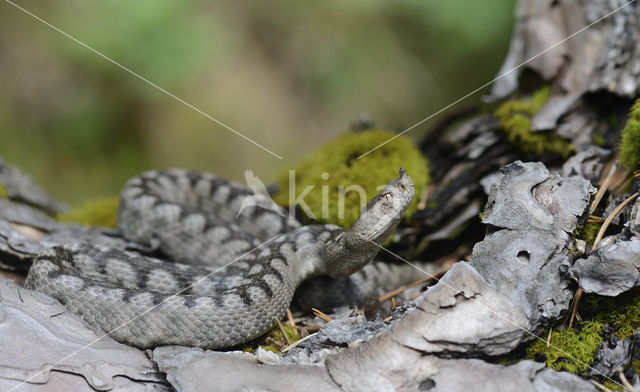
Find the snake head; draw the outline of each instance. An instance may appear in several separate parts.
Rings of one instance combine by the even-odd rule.
[[[371,199],[361,213],[359,217],[349,231],[358,234],[367,240],[382,244],[394,229],[403,217],[415,194],[415,190],[413,182],[411,178],[406,172],[404,168],[400,168],[399,177],[390,181],[383,190]]]
[[[390,181],[383,190],[370,200],[362,211],[359,217],[349,230],[343,233],[335,242],[328,244],[325,249],[326,273],[333,277],[346,276],[360,269],[376,255],[380,248],[402,219],[415,194],[413,182],[409,175],[401,167],[399,177]]]

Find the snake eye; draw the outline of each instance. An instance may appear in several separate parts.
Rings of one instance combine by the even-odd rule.
[[[385,200],[386,201],[390,202],[392,200],[392,196],[391,193],[386,193],[382,196]]]

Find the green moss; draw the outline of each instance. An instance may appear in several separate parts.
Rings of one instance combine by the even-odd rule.
[[[622,164],[632,171],[634,171],[640,168],[640,99],[638,99],[632,107],[630,111],[627,123],[621,133],[621,139],[619,145],[619,152],[618,156]]]
[[[603,135],[595,135],[593,138],[593,143],[597,146],[603,147],[604,146],[606,141]]]
[[[634,360],[636,361],[632,361],[632,366],[634,370],[637,374],[640,374],[640,360]]]
[[[621,339],[629,338],[633,336],[634,332],[640,325],[640,294],[636,293],[630,293],[614,298],[600,297],[592,296],[596,298],[590,300],[599,310],[593,318],[594,320],[611,325],[614,329],[614,335]]]
[[[277,346],[274,344],[269,344],[267,345],[261,346],[264,350],[276,353],[278,353],[281,351],[278,346]]]
[[[254,353],[257,348],[261,347],[266,350],[271,352],[280,353],[281,349],[273,343],[268,342],[281,342],[286,341],[284,338],[279,326],[276,325],[267,333],[260,338],[242,346],[242,351],[245,352]],[[286,324],[282,324],[282,328],[287,336],[290,343],[292,344],[302,338],[297,333],[296,329]]]
[[[531,117],[539,111],[550,96],[550,91],[549,87],[544,87],[534,92],[530,99],[522,100],[515,100],[507,101],[500,105],[494,114],[499,120],[502,128],[509,142],[513,144],[524,153],[529,153],[541,155],[547,153],[557,153],[565,159],[575,150],[575,147],[563,138],[553,133],[540,131],[534,132],[531,129]]]
[[[550,345],[548,348],[545,340],[536,339],[526,350],[526,358],[535,360],[543,357],[544,361],[547,366],[556,370],[562,370],[577,373],[585,370],[592,362],[599,345],[603,341],[602,334],[604,330],[604,323],[589,321],[582,324],[580,331],[556,329],[551,332]],[[548,336],[548,331],[540,335],[544,337]]]
[[[0,198],[7,199],[8,199],[8,193],[6,187],[5,188],[4,184],[0,183]]]
[[[599,231],[602,226],[602,222],[598,223],[589,222],[582,225],[579,225],[573,233],[573,235],[577,238],[584,240],[588,245],[593,246],[594,241]]]
[[[503,357],[499,357],[495,362],[502,365],[507,366],[519,362],[519,360],[517,359],[505,356],[501,356]]]
[[[581,255],[581,252],[577,249],[574,247],[569,249],[569,253],[575,256]]]
[[[55,218],[61,222],[72,222],[89,226],[98,226],[116,228],[117,214],[119,201],[118,197],[112,197],[110,198],[103,198],[89,201],[65,214],[60,214]]]
[[[397,135],[388,131],[373,130],[345,134],[321,147],[295,167],[295,184],[289,185],[289,173],[283,173],[278,180],[281,191],[274,198],[276,202],[286,206],[292,204],[296,198],[304,195],[303,201],[308,205],[312,217],[305,211],[300,211],[313,221],[331,223],[347,228],[356,220],[364,203],[380,191],[376,187],[383,186],[390,180],[398,177],[399,168],[404,167],[415,183],[416,195],[406,214],[409,217],[417,208],[417,202],[429,180],[426,160],[410,140],[399,136],[359,159],[358,157]],[[361,196],[358,191],[353,190],[353,186],[360,186],[366,193]],[[290,198],[289,191],[295,189],[295,198]],[[306,195],[307,187],[313,187]]]
[[[290,343],[292,344],[296,342],[296,341],[300,339],[300,337],[295,328],[291,326],[286,324],[282,324],[283,329],[288,338]],[[274,336],[274,339],[279,340],[277,339],[282,340],[282,332],[281,332],[279,327],[278,326],[277,331],[273,331]]]
[[[526,350],[526,358],[535,360],[543,358],[547,366],[557,370],[564,370],[574,373],[578,373],[586,369],[592,362],[599,344],[603,342],[603,333],[606,325],[612,326],[615,337],[623,339],[632,337],[636,329],[640,327],[640,293],[632,292],[614,298],[586,295],[581,302],[580,314],[591,319],[579,325],[575,330],[554,329],[551,334],[550,345],[560,348],[547,347],[546,341],[536,340],[529,345]],[[548,331],[539,336],[548,337]],[[640,363],[634,365],[637,371],[640,367]],[[575,361],[569,356],[573,357],[584,363]]]
[[[623,389],[620,385],[614,382],[609,380],[606,380],[601,384],[605,387],[612,391],[622,391]]]

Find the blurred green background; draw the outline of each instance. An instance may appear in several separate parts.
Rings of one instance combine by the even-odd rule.
[[[318,146],[345,131],[364,112],[379,127],[401,131],[495,77],[507,50],[513,24],[514,0],[374,0],[307,2],[280,0],[246,2],[189,0],[87,1],[76,0],[63,2],[22,1],[17,4],[282,156],[281,161],[5,2],[0,4],[0,156],[25,170],[57,198],[72,205],[91,197],[116,195],[126,179],[145,169],[175,166],[206,170],[240,181],[248,167],[265,181],[274,180],[278,172],[291,166]],[[417,141],[436,118],[406,134]],[[463,103],[478,102],[481,96],[477,94]]]

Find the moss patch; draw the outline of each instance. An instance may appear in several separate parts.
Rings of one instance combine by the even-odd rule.
[[[603,340],[601,335],[604,330],[604,326],[602,323],[589,321],[582,324],[580,331],[556,329],[551,332],[550,346],[548,348],[546,341],[537,339],[526,349],[526,358],[536,360],[543,359],[547,366],[556,370],[562,370],[577,373],[585,370],[592,362],[598,347]],[[548,336],[548,330],[540,336],[544,337]],[[572,357],[578,360],[576,362]]]
[[[361,208],[361,203],[365,203],[372,197],[379,192],[378,187],[383,186],[390,180],[398,177],[399,168],[404,167],[415,183],[416,195],[406,214],[408,216],[416,211],[418,199],[427,185],[429,178],[426,160],[410,140],[400,136],[359,159],[358,157],[394,137],[395,133],[379,130],[373,130],[345,134],[320,148],[295,167],[295,184],[289,185],[289,172],[279,175],[278,181],[281,191],[274,198],[276,202],[288,206],[297,198],[304,194],[303,200],[310,209],[312,216],[302,209],[303,215],[316,222],[331,223],[347,228],[358,218]],[[357,191],[352,189],[357,185],[365,191],[362,195]],[[289,191],[295,186],[295,197],[290,199]]]
[[[608,380],[606,380],[601,384],[605,387],[612,391],[622,391],[623,389],[619,384],[613,383],[615,382]]]
[[[589,305],[598,309],[598,311],[593,318],[594,321],[609,324],[614,328],[614,335],[621,339],[632,337],[635,331],[640,325],[640,293],[632,293],[619,296],[615,298],[592,296],[588,296],[585,301]]]
[[[640,168],[640,100],[639,98],[631,108],[628,121],[621,133],[621,139],[619,145],[619,152],[618,156],[622,164],[632,171],[634,171]]]
[[[636,361],[632,361],[632,366],[635,372],[639,374],[640,374],[640,360],[634,360]]]
[[[603,135],[595,135],[593,138],[593,143],[597,146],[603,147],[605,145],[606,141]]]
[[[529,99],[521,100],[513,100],[507,101],[500,105],[494,114],[499,120],[502,128],[509,142],[515,145],[518,149],[524,153],[530,153],[540,155],[547,153],[553,153],[558,154],[565,159],[568,158],[575,149],[575,147],[562,137],[552,133],[539,131],[533,132],[531,129],[531,117],[539,111],[550,96],[550,91],[549,87],[543,87],[532,94]]]
[[[242,346],[242,351],[252,353],[259,347],[271,352],[280,353],[281,349],[274,342],[282,343],[286,341],[283,336],[282,332],[276,324],[269,332],[258,339],[248,343]],[[297,333],[296,329],[286,324],[282,324],[283,329],[288,338],[290,343],[292,344],[302,338]]]
[[[0,183],[0,198],[7,199],[8,199],[8,193],[6,187],[5,188],[4,184]]]
[[[89,226],[99,226],[112,228],[116,227],[119,198],[117,197],[112,197],[108,198],[101,198],[86,202],[80,206],[75,208],[67,213],[56,216],[56,219],[61,222],[72,222]]]
[[[583,225],[579,225],[573,234],[577,238],[584,240],[588,245],[593,246],[597,234],[602,226],[602,223],[587,222]]]
[[[586,295],[581,302],[580,314],[584,316],[591,316],[589,320],[582,323],[575,330],[556,329],[552,331],[550,340],[551,346],[547,347],[546,341],[536,340],[527,347],[525,358],[535,360],[543,360],[547,366],[557,370],[563,370],[575,373],[583,372],[592,362],[599,345],[603,340],[603,333],[606,325],[613,327],[614,335],[621,339],[630,338],[640,325],[640,293],[628,293],[614,298],[601,297],[593,295]],[[548,331],[539,336],[544,337],[548,336]],[[581,362],[573,360],[570,356],[574,357]]]

